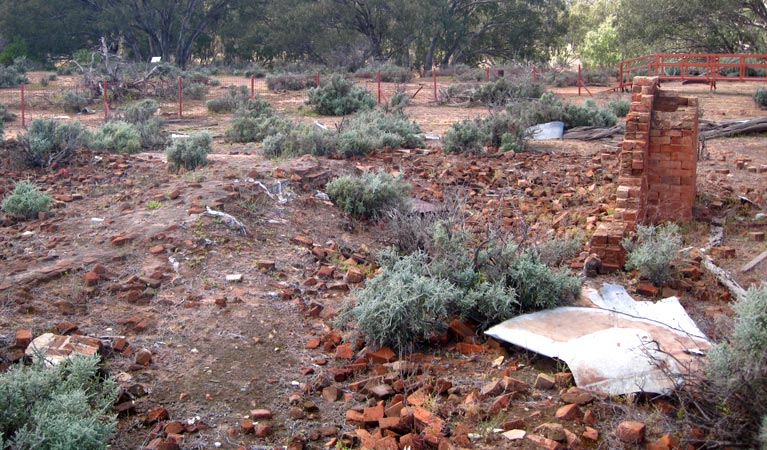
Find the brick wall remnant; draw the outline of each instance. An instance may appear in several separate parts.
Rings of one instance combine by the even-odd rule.
[[[636,224],[656,224],[668,221],[689,221],[692,217],[692,209],[696,193],[696,178],[698,131],[698,98],[681,97],[677,92],[661,90],[658,77],[635,77],[633,81],[631,106],[627,116],[625,134],[620,155],[620,170],[613,221],[600,223],[591,239],[591,251],[601,258],[603,271],[622,269],[625,262],[626,252],[620,245],[620,241],[635,229]]]

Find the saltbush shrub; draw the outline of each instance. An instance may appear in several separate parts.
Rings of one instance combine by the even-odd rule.
[[[424,145],[423,139],[419,136],[421,129],[415,121],[410,121],[407,116],[400,112],[387,113],[379,108],[368,111],[363,111],[355,115],[341,127],[338,137],[338,152],[347,157],[355,155],[363,155],[375,149],[381,149],[385,147],[396,148],[418,148]]]
[[[144,99],[127,106],[122,110],[118,117],[122,121],[132,124],[138,131],[141,137],[141,147],[148,150],[158,148],[164,146],[167,141],[161,130],[163,123],[162,117],[154,116],[159,107],[158,103],[152,99]]]
[[[268,137],[280,133],[287,134],[295,127],[293,122],[279,115],[267,114],[258,115],[242,114],[235,114],[232,124],[225,132],[225,138],[231,142],[261,142]]]
[[[551,239],[544,242],[535,248],[542,262],[549,266],[558,266],[577,255],[580,251],[582,247],[582,239],[577,235]]]
[[[24,164],[29,167],[46,167],[55,162],[60,163],[68,162],[74,154],[76,150],[89,144],[90,136],[80,122],[57,122],[51,119],[34,119],[25,133],[18,136]]]
[[[477,120],[466,119],[453,124],[443,137],[443,151],[447,153],[481,152],[484,148],[487,139],[487,135]]]
[[[753,98],[757,106],[763,109],[767,108],[767,88],[760,88],[755,91]]]
[[[142,148],[141,135],[137,127],[130,123],[122,121],[111,121],[101,127],[93,134],[92,147],[99,150],[115,153],[138,153]]]
[[[27,83],[28,81],[27,77],[22,73],[18,71],[15,67],[11,66],[6,66],[0,65],[0,88],[11,87],[17,87],[23,83]]]
[[[231,113],[240,107],[244,107],[249,100],[250,94],[246,86],[230,86],[225,96],[208,100],[206,103],[207,110],[214,113]]]
[[[384,63],[382,64],[371,64],[356,71],[355,75],[359,77],[376,80],[380,69],[381,81],[384,82],[405,83],[411,80],[413,76],[412,72],[408,69],[391,63]]]
[[[345,175],[334,179],[328,183],[326,188],[328,196],[340,209],[354,218],[375,220],[381,218],[390,209],[405,208],[409,201],[410,185],[400,179],[382,171],[368,171],[359,176]]]
[[[517,295],[517,300],[520,306],[521,312],[526,312],[552,308],[574,300],[580,292],[580,280],[570,275],[565,269],[553,269],[542,262],[538,253],[529,249],[521,252],[519,256],[514,259],[507,272],[507,284],[514,289]]]
[[[116,417],[109,412],[119,390],[115,382],[102,379],[98,371],[98,356],[84,356],[71,359],[54,367],[14,365],[9,371],[0,375],[0,434],[2,441],[0,448],[51,450],[105,450],[115,429]]]
[[[313,88],[308,91],[308,95],[307,104],[313,106],[317,113],[324,115],[343,116],[364,109],[371,109],[375,104],[375,100],[372,94],[365,89],[355,85],[352,81],[346,79],[340,76],[334,75],[328,82],[319,87]]]
[[[182,168],[188,171],[204,166],[208,163],[207,156],[210,151],[212,139],[209,133],[203,132],[184,137],[175,138],[166,151],[170,171],[177,172]]]
[[[583,126],[606,127],[614,126],[617,122],[617,117],[610,109],[598,106],[594,101],[590,99],[580,106],[567,104],[565,108],[565,114],[564,121],[567,128]]]
[[[755,446],[759,442],[764,447],[767,430],[767,282],[760,285],[752,287],[732,305],[735,314],[731,336],[711,349],[708,354],[709,358],[706,374],[714,389],[718,405],[729,432],[733,433],[734,438],[743,440],[746,445]]]
[[[0,103],[0,125],[1,127],[4,122],[9,122],[17,119],[17,115],[8,110],[7,105],[3,103]]]
[[[2,209],[8,214],[18,218],[27,219],[36,218],[40,212],[48,212],[51,201],[51,197],[45,193],[40,191],[34,183],[27,181],[19,181],[16,185],[13,192],[2,201]]]
[[[502,106],[514,99],[538,99],[545,91],[544,86],[540,83],[536,82],[529,78],[511,79],[502,78],[495,81],[482,84],[476,96],[476,100],[486,105],[497,106]]]
[[[365,336],[368,343],[373,347],[390,346],[400,352],[411,350],[415,344],[428,339],[433,333],[444,330],[450,315],[451,304],[459,298],[460,291],[447,281],[429,276],[427,269],[427,255],[419,252],[407,256],[401,257],[390,251],[379,254],[380,271],[377,276],[367,282],[365,288],[355,292],[356,304],[339,318],[355,319],[358,328]]]
[[[335,135],[329,132],[325,131],[313,126],[303,125],[298,125],[285,132],[278,132],[263,139],[263,152],[266,157],[270,158],[289,157],[307,154],[318,156],[326,156],[337,152],[337,141]]]
[[[62,108],[66,111],[72,113],[80,113],[89,105],[89,100],[75,91],[65,91],[62,95],[60,102]]]
[[[182,87],[182,94],[184,99],[199,100],[204,100],[209,90],[208,85],[200,82],[185,82]]]
[[[619,118],[625,117],[628,113],[630,109],[630,101],[623,99],[619,99],[615,100],[611,100],[608,105],[609,109]]]
[[[637,269],[642,277],[648,279],[655,285],[660,287],[673,275],[672,264],[677,257],[679,251],[682,247],[682,238],[679,232],[679,227],[675,223],[669,222],[658,226],[652,225],[646,226],[637,224],[634,239],[627,238],[622,241],[622,246],[628,251],[625,264],[627,270]]]
[[[276,74],[271,74],[266,76],[267,88],[272,91],[295,91],[302,90],[313,87],[316,87],[316,74],[304,73],[280,73]]]

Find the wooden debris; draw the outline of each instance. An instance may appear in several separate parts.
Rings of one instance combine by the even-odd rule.
[[[746,264],[740,269],[741,273],[745,273],[751,270],[764,260],[767,259],[767,251],[764,251],[753,259],[748,263]]]
[[[737,297],[741,297],[744,296],[746,291],[734,280],[730,274],[715,264],[710,256],[704,256],[700,266],[714,275],[722,285],[724,285],[731,293]]]
[[[214,210],[206,206],[205,214],[212,216],[221,218],[224,222],[229,228],[236,228],[242,235],[246,236],[247,234],[246,228],[244,224],[233,216],[229,214],[220,211]]]
[[[617,126],[606,128],[594,127],[590,126],[576,127],[566,130],[563,135],[563,139],[581,140],[585,141],[596,140],[611,137],[617,134],[624,132],[624,128],[618,124]]]
[[[759,133],[767,131],[767,117],[761,117],[759,118],[750,118],[724,121],[718,122],[706,120],[701,120],[699,128],[699,139],[703,140],[744,134]]]

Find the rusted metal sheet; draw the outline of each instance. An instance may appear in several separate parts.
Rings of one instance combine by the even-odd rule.
[[[491,328],[485,333],[493,337],[544,355],[560,359],[567,363],[578,387],[615,395],[637,392],[668,393],[680,382],[682,374],[690,370],[700,370],[705,359],[704,353],[712,345],[687,314],[675,296],[656,302],[634,301],[622,286],[606,284],[597,291],[592,289],[585,293],[593,307],[563,307],[516,317]]]

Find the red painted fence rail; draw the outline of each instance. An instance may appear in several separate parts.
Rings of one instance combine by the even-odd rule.
[[[662,81],[683,80],[706,80],[713,89],[717,81],[748,81],[763,82],[767,81],[767,54],[737,54],[715,53],[658,53],[621,61],[619,68],[619,89],[623,89],[631,85],[634,76],[658,76]]]

